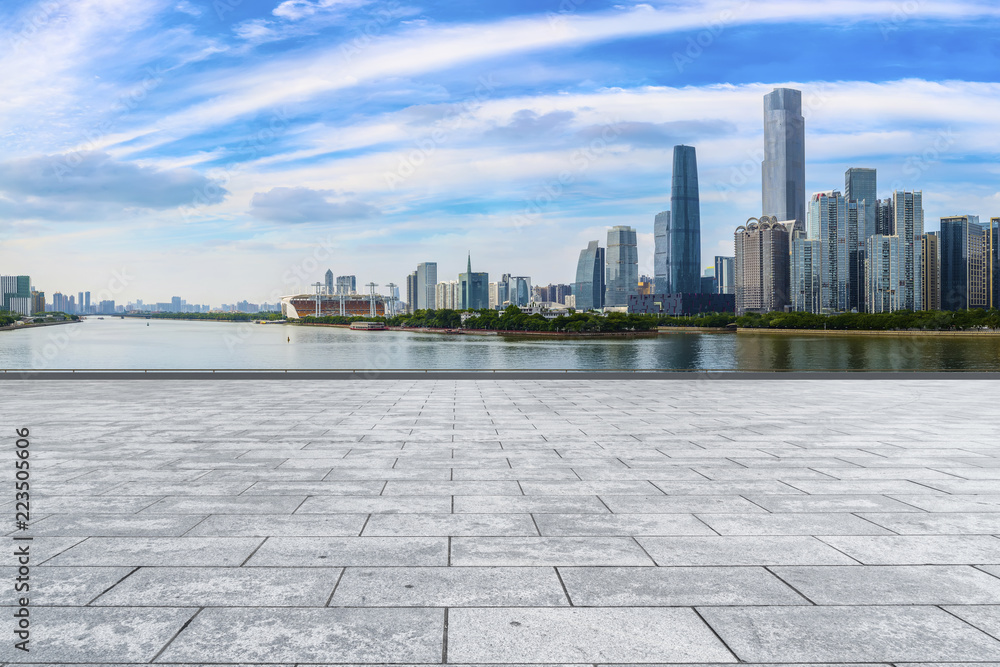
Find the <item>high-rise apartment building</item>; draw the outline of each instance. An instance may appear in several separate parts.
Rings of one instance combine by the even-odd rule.
[[[91,294],[88,290],[84,294],[85,301],[84,308],[85,313],[91,313]]]
[[[670,233],[671,211],[657,213],[654,219],[654,280],[653,293],[666,294],[671,292],[669,285],[670,271],[669,267],[670,255]]]
[[[795,232],[791,241],[790,296],[792,310],[818,314],[823,312],[821,300],[822,296],[823,262],[823,242],[819,239],[810,239],[800,232]]]
[[[752,218],[736,229],[734,266],[736,309],[738,316],[750,312],[762,312],[781,311],[789,304],[789,282],[790,278],[789,263],[789,231],[785,224],[780,223],[774,218],[763,216],[759,219]],[[798,223],[788,222],[793,225]]]
[[[723,294],[735,294],[734,257],[715,256],[715,270],[714,274],[716,278],[718,293]]]
[[[468,258],[467,272],[459,275],[459,285],[461,301],[459,307],[463,310],[477,310],[489,308],[488,273],[473,273],[471,267],[471,253]]]
[[[701,282],[700,202],[696,154],[695,147],[680,145],[674,147],[671,198],[671,208],[669,224],[669,252],[668,269],[670,293],[700,293]]]
[[[845,199],[865,203],[865,219],[864,224],[859,226],[860,245],[863,253],[866,239],[878,232],[877,225],[878,204],[877,193],[877,174],[875,169],[867,168],[849,168],[845,174],[845,188],[844,195]]]
[[[762,164],[762,193],[763,215],[780,221],[795,220],[797,229],[804,229],[806,210],[805,175],[805,124],[802,114],[801,91],[779,87],[764,97],[764,160]]]
[[[895,219],[892,199],[877,200],[876,211],[876,222],[875,233],[885,236],[890,236],[895,234]]]
[[[31,310],[32,314],[39,313],[44,313],[46,309],[45,292],[33,291],[31,293]]]
[[[922,292],[922,302],[924,310],[941,310],[941,271],[940,238],[938,232],[926,232],[922,238],[922,273],[924,278]]]
[[[904,265],[901,236],[876,234],[866,241],[866,269],[865,273],[866,283],[866,311],[873,313],[885,313],[905,309],[904,300],[907,286],[902,274]]]
[[[81,314],[85,314],[87,312],[85,308],[84,297],[84,293],[82,292],[78,292],[76,304],[77,304],[77,313]]]
[[[820,272],[820,312],[833,313],[864,310],[864,247],[865,203],[847,200],[837,191],[814,194],[810,201],[807,217],[808,240],[822,243],[819,261],[811,260]],[[813,251],[803,251],[809,255]]]
[[[416,299],[416,309],[432,309],[436,308],[435,301],[435,289],[437,282],[437,266],[436,262],[425,262],[418,264],[417,270]]]
[[[407,312],[412,314],[417,308],[416,304],[417,288],[417,279],[418,275],[416,271],[414,271],[407,275],[406,282],[406,294]]]
[[[445,309],[456,310],[460,308],[461,294],[460,284],[458,280],[440,282],[435,286],[436,294],[435,301],[437,309]]]
[[[988,248],[990,271],[990,308],[1000,308],[1000,217],[993,217],[990,222],[989,231],[989,241]]]
[[[30,316],[32,307],[31,298],[30,276],[0,276],[0,310],[10,311],[25,316]]]
[[[989,307],[992,278],[990,274],[990,231],[988,227],[980,224],[978,215],[964,215],[940,218],[940,309],[950,311]]]
[[[922,290],[921,243],[924,230],[924,215],[922,207],[922,191],[894,191],[893,196],[894,226],[895,235],[900,238],[899,249],[901,257],[900,278],[903,282],[901,303],[903,309],[917,311],[922,310]]]
[[[638,285],[638,262],[636,230],[628,226],[615,226],[608,231],[606,255],[607,263],[607,272],[605,305],[609,307],[620,307],[628,305],[628,297],[637,293]]]
[[[604,305],[606,272],[605,271],[605,249],[600,247],[598,241],[591,241],[586,248],[581,251],[576,272],[576,282],[574,288],[575,308],[582,311],[603,309]]]

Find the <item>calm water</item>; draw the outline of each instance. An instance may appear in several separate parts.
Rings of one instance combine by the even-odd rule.
[[[726,370],[831,369],[896,369],[919,370],[963,369],[1000,370],[1000,337],[939,337],[793,336],[778,334],[684,333],[662,334],[654,338],[546,340],[492,336],[456,336],[399,332],[355,332],[338,328],[207,322],[107,318],[86,320],[79,324],[0,332],[0,368],[11,369],[561,369],[722,369]]]

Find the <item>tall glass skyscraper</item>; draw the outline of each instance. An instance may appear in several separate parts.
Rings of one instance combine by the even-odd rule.
[[[668,293],[699,293],[701,289],[700,205],[696,155],[695,147],[680,145],[674,147],[671,198],[671,211],[669,227]]]
[[[845,174],[845,200],[865,201],[865,225],[859,230],[863,235],[861,241],[862,249],[867,238],[879,232],[877,222],[878,205],[877,192],[877,173],[875,169],[867,168],[849,168]]]
[[[636,230],[628,226],[615,226],[608,231],[607,240],[607,273],[605,305],[611,307],[617,307],[628,306],[628,296],[638,294],[638,262]]]
[[[901,309],[918,311],[923,309],[922,302],[923,283],[921,255],[922,238],[924,231],[924,215],[922,207],[922,191],[894,191],[893,196],[894,230],[899,239],[899,254],[901,265],[899,272],[901,296],[899,303]]]
[[[664,211],[656,215],[654,221],[654,279],[653,294],[667,294],[672,293],[669,287],[670,232],[671,211]]]
[[[780,222],[796,220],[796,229],[804,229],[806,212],[805,175],[805,134],[804,119],[801,113],[801,91],[779,87],[764,97],[764,122],[765,156],[762,165],[762,201],[763,215],[776,218]]]
[[[437,267],[436,262],[427,262],[418,264],[417,271],[416,300],[416,309],[436,309],[436,301]]]
[[[861,231],[865,223],[865,204],[848,200],[838,191],[814,194],[810,202],[808,217],[808,239],[822,242],[821,255],[817,262],[821,278],[820,310],[811,312],[848,312],[855,309],[862,313],[864,309],[864,241]]]
[[[579,258],[574,291],[576,308],[579,312],[592,309],[599,310],[604,307],[605,287],[605,249],[600,247],[598,241],[591,241],[586,249],[582,250]]]
[[[989,239],[988,228],[980,224],[978,216],[971,215],[944,217],[940,219],[940,291],[941,309],[951,311],[989,307],[989,291],[990,287],[988,243]]]
[[[471,252],[468,257],[467,272],[459,274],[460,308],[464,310],[477,310],[489,308],[489,285],[488,272],[471,272]]]

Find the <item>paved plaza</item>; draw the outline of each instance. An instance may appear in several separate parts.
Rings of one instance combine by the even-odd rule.
[[[888,380],[396,381],[88,381],[7,381],[2,384],[8,528],[14,528],[14,428],[30,428],[31,527],[7,536],[0,664],[430,664],[933,665],[1000,662],[1000,385],[992,381]],[[15,536],[31,536],[30,654],[15,649],[16,576]]]

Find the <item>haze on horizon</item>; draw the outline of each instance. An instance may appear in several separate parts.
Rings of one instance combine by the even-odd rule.
[[[697,147],[701,195],[702,263],[733,252],[733,229],[761,211],[762,97],[776,86],[802,89],[806,122],[807,193],[842,188],[848,167],[877,167],[880,197],[895,189],[922,190],[928,231],[942,215],[1000,216],[1000,43],[1000,6],[991,0],[663,1],[552,0],[479,3],[434,0],[10,0],[0,8],[0,66],[8,92],[0,101],[0,274],[31,274],[34,285],[47,293],[101,290],[123,273],[129,278],[115,300],[165,301],[176,295],[196,304],[263,300],[309,288],[328,268],[367,283],[405,285],[405,276],[423,261],[437,261],[439,281],[456,278],[471,251],[474,270],[531,276],[534,284],[572,282],[580,249],[615,225],[630,225],[638,231],[640,273],[653,274],[653,215],[669,208],[672,146],[683,143]]]

